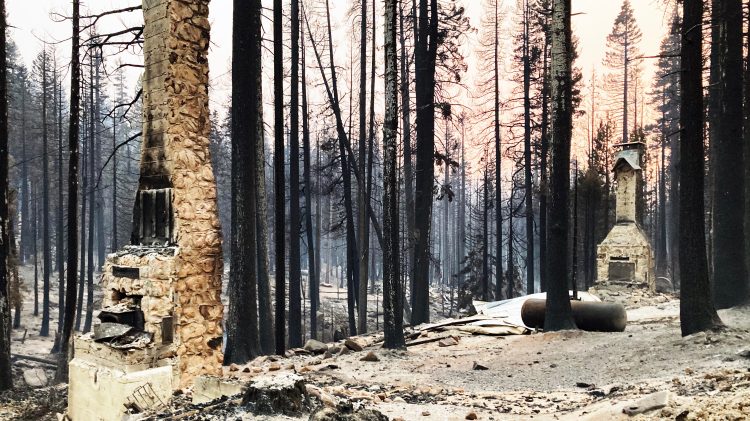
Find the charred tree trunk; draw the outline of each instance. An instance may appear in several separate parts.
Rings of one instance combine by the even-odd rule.
[[[544,38],[542,88],[542,114],[540,148],[540,186],[539,209],[539,246],[540,292],[546,292],[549,278],[547,257],[548,253],[548,239],[547,235],[548,229],[547,219],[549,188],[548,169],[549,136],[548,133],[549,123],[548,119],[549,89],[549,65],[548,61],[549,41],[549,31],[545,31]],[[548,19],[545,15],[545,24]]]
[[[532,155],[531,144],[531,104],[530,91],[531,67],[530,63],[529,28],[529,21],[530,17],[528,1],[527,0],[525,7],[523,54],[523,62],[524,70],[523,75],[524,97],[524,177],[525,199],[526,243],[526,289],[527,294],[533,294],[535,282],[534,233],[533,187],[531,156]]]
[[[514,217],[514,202],[513,197],[515,192],[515,188],[512,184],[509,194],[508,203],[508,238],[507,261],[507,268],[506,272],[507,284],[507,298],[509,299],[514,297],[515,293],[515,282],[516,278],[515,267],[514,250],[513,245],[515,236]]]
[[[745,212],[744,219],[745,229],[744,233],[745,237],[745,250],[746,254],[745,261],[747,270],[750,271],[750,242],[750,165],[748,165],[750,162],[750,52],[748,52],[745,61],[745,68],[743,90],[744,103],[743,114],[743,130],[745,169],[744,177],[745,181]],[[750,31],[748,31],[747,36],[748,45],[750,45]],[[750,3],[748,7],[750,11]]]
[[[118,194],[118,173],[117,169],[118,165],[116,148],[117,144],[117,128],[118,122],[117,115],[113,113],[112,122],[112,131],[113,129],[112,144],[113,149],[112,156],[112,216],[111,214],[112,222],[112,232],[110,249],[112,253],[116,252],[118,249],[118,232],[117,228],[118,222],[118,208],[117,204]]]
[[[42,85],[42,182],[42,233],[43,237],[42,241],[43,253],[43,297],[42,318],[40,330],[40,336],[44,337],[49,336],[50,302],[50,280],[51,258],[51,238],[49,215],[49,183],[50,179],[49,174],[49,143],[47,114],[48,100],[48,83],[47,79],[48,59],[45,45],[45,50],[43,54]]]
[[[489,220],[489,209],[490,205],[489,194],[489,184],[488,167],[489,163],[485,163],[483,183],[483,206],[482,229],[482,278],[481,282],[482,300],[485,301],[490,301],[489,280],[489,234],[488,230]]]
[[[285,234],[286,230],[285,215],[285,184],[284,151],[283,70],[283,13],[281,0],[273,0],[273,29],[274,41],[273,46],[274,94],[274,185],[275,215],[274,219],[275,225],[274,233],[275,239],[275,297],[276,305],[275,310],[276,354],[284,355],[286,344],[285,332],[286,328],[285,301],[286,290],[285,279],[286,264],[285,253]]]
[[[402,298],[400,274],[400,256],[399,229],[397,155],[398,148],[396,138],[398,126],[397,67],[396,40],[396,0],[386,0],[385,5],[384,37],[385,73],[385,111],[383,135],[384,151],[384,193],[383,197],[384,213],[384,237],[383,258],[384,290],[383,299],[384,321],[384,347],[389,349],[404,348]]]
[[[458,243],[457,252],[457,267],[460,268],[462,263],[465,258],[465,241],[466,233],[465,229],[466,195],[466,171],[465,148],[465,115],[461,120],[461,128],[462,132],[461,137],[461,155],[460,198],[458,209],[458,235],[457,239]],[[460,288],[464,282],[464,274],[462,270],[459,270],[457,281],[457,287]]]
[[[256,142],[262,142],[261,132],[258,127],[261,112],[258,108],[261,85],[257,83],[261,48],[261,31],[260,27],[261,1],[253,1],[249,5],[235,1],[233,22],[232,87],[233,91],[231,115],[232,133],[232,211],[231,268],[228,292],[229,306],[226,325],[227,341],[223,363],[227,365],[232,363],[243,364],[259,354],[259,340],[256,284],[257,280],[256,201],[257,178],[255,172],[259,170],[256,165],[247,165],[256,162]]]
[[[270,265],[269,260],[268,208],[265,167],[266,162],[265,151],[263,113],[261,112],[258,117],[259,118],[257,139],[261,140],[255,142],[255,161],[256,195],[256,217],[257,268],[258,286],[258,305],[260,350],[265,356],[276,352],[273,305],[271,294],[269,270]],[[256,84],[260,86],[262,77],[261,63],[257,60],[256,67]],[[263,105],[262,88],[258,94],[256,109],[262,109]]]
[[[38,224],[39,220],[38,199],[38,192],[34,185],[32,185],[31,190],[32,199],[31,200],[31,210],[33,217],[31,229],[32,233],[32,252],[34,264],[34,310],[33,315],[36,316],[39,314],[39,279],[38,244]]]
[[[368,250],[369,246],[366,234],[368,224],[366,202],[368,198],[366,189],[358,189],[358,230],[359,266],[358,329],[359,333],[365,333],[367,329],[367,300]],[[366,105],[367,91],[366,87],[367,77],[367,53],[366,49],[367,39],[367,0],[361,0],[360,45],[359,127],[359,174],[365,174],[367,160],[366,135]]]
[[[28,158],[26,132],[26,94],[28,89],[25,80],[22,81],[21,98],[21,134],[22,148],[21,161],[21,184],[20,188],[21,194],[21,224],[20,253],[21,263],[25,264],[30,254],[29,250],[31,246],[32,239],[30,237],[31,223],[30,208],[29,176],[28,165]]]
[[[681,158],[679,162],[680,182],[680,203],[679,258],[681,278],[680,301],[680,318],[682,335],[685,336],[699,331],[710,330],[722,324],[716,312],[711,297],[705,241],[704,198],[703,100],[702,70],[702,31],[695,29],[701,27],[703,2],[699,0],[683,0],[683,15],[681,55],[681,76],[680,80],[681,98],[680,124],[682,133],[680,139]]]
[[[75,314],[75,330],[80,331],[83,312],[83,304],[86,276],[86,213],[88,202],[87,198],[88,182],[87,165],[89,164],[88,151],[88,136],[82,132],[83,137],[82,142],[82,159],[80,175],[81,183],[80,198],[81,196],[80,233],[76,238],[77,245],[80,241],[80,255],[76,264],[80,263],[80,268],[77,279],[79,283],[77,294],[77,303],[76,307],[78,310]],[[85,86],[83,92],[84,97],[79,100],[84,103],[83,129],[85,132],[86,122],[86,115],[88,110],[85,104]],[[71,224],[69,219],[68,224]]]
[[[63,182],[63,135],[62,126],[63,122],[62,115],[62,87],[57,78],[58,72],[54,71],[55,79],[53,83],[56,94],[57,127],[58,131],[57,140],[58,145],[57,158],[57,192],[58,196],[56,218],[56,263],[58,274],[58,328],[57,332],[61,334],[64,316],[65,300],[64,268],[65,266],[64,239]]]
[[[568,292],[570,281],[568,250],[568,225],[570,178],[570,154],[572,131],[572,54],[573,48],[571,40],[571,0],[553,0],[551,28],[551,88],[552,110],[552,165],[549,218],[549,231],[548,244],[549,248],[548,267],[554,267],[559,276],[548,284],[546,313],[544,331],[575,329]]]
[[[503,274],[502,227],[502,149],[500,110],[500,82],[499,67],[501,66],[499,52],[500,44],[499,23],[499,2],[495,1],[494,19],[493,72],[493,99],[494,119],[493,123],[494,141],[495,163],[495,228],[496,232],[495,239],[495,247],[496,253],[495,264],[496,268],[495,273],[495,299],[500,301],[502,294]]]
[[[301,41],[301,72],[303,144],[303,150],[304,160],[303,169],[305,204],[305,227],[307,242],[308,270],[309,297],[310,303],[310,336],[314,339],[318,338],[317,328],[318,324],[317,315],[319,304],[319,262],[317,258],[320,252],[319,243],[315,238],[312,220],[312,193],[313,187],[311,173],[311,156],[307,93],[307,84],[304,39],[304,33],[300,31]],[[319,216],[320,207],[317,216]]]
[[[93,104],[93,115],[95,132],[93,137],[94,141],[94,155],[92,160],[94,173],[101,168],[101,134],[103,131],[101,123],[101,103],[100,99],[101,85],[100,69],[102,62],[102,58],[101,51],[94,51],[95,74],[94,78],[95,88]],[[106,256],[106,244],[104,222],[103,188],[99,188],[98,183],[93,181],[95,179],[92,175],[92,183],[97,186],[94,192],[95,198],[96,214],[95,218],[97,250],[97,263],[96,268],[100,269],[104,263]]]
[[[718,57],[711,57],[712,62],[718,58],[718,106],[716,120],[711,122],[716,125],[717,137],[712,139],[714,156],[714,182],[712,191],[714,195],[713,230],[714,245],[713,250],[713,294],[717,308],[728,308],[745,302],[748,298],[748,287],[747,270],[745,266],[744,210],[745,200],[743,145],[742,130],[742,96],[737,94],[742,90],[743,65],[742,60],[743,45],[742,40],[742,2],[738,0],[714,0],[712,11],[714,18],[713,32],[718,32]]]
[[[79,0],[73,0],[72,27],[70,109],[68,138],[69,138],[68,198],[67,245],[66,303],[61,342],[61,350],[56,375],[57,381],[67,381],[68,375],[68,353],[71,345],[70,341],[76,309],[75,305],[77,281],[76,265],[77,252],[78,168],[78,147],[80,86],[79,43]]]
[[[663,112],[662,117],[662,136],[660,148],[660,167],[658,189],[659,189],[658,202],[658,237],[656,255],[656,276],[668,276],[667,247],[667,229],[666,206],[666,171],[665,152],[668,139],[668,134],[666,131],[666,117]],[[665,93],[662,93],[662,105],[664,102]]]
[[[305,183],[305,231],[307,235],[307,274],[310,303],[310,337],[314,339],[318,338],[318,307],[320,303],[319,282],[319,265],[320,243],[313,232],[312,213],[312,200],[313,188],[310,165],[310,131],[307,104],[307,72],[305,68],[305,40],[304,33],[300,32],[302,57],[302,148],[304,156],[303,176]],[[320,206],[318,206],[318,216],[320,212]]]
[[[415,215],[420,215],[415,220],[415,229],[412,235],[415,240],[415,248],[412,275],[414,287],[412,293],[412,325],[430,322],[429,307],[430,236],[433,204],[434,150],[435,106],[434,102],[435,86],[435,69],[438,39],[438,13],[437,0],[419,0],[415,54],[416,106],[417,110],[416,117],[417,133],[416,152]]]
[[[10,390],[13,386],[13,382],[10,358],[11,328],[10,323],[11,317],[10,312],[8,268],[9,246],[9,227],[8,190],[8,112],[6,39],[5,35],[7,28],[5,10],[5,0],[0,0],[0,7],[0,58],[0,86],[3,90],[0,94],[0,224],[2,228],[0,232],[0,391]]]
[[[399,36],[401,58],[400,65],[401,78],[400,83],[402,127],[403,160],[404,196],[405,204],[406,228],[405,261],[409,264],[414,261],[414,240],[413,236],[415,223],[414,208],[414,180],[412,160],[413,153],[412,148],[410,102],[410,77],[406,49],[403,4],[399,11],[399,23],[400,27]],[[410,293],[413,293],[413,278],[411,278],[410,287]]]
[[[94,239],[96,228],[96,216],[95,189],[95,168],[96,160],[95,156],[96,150],[96,109],[94,93],[94,58],[91,58],[89,69],[89,110],[91,113],[89,120],[88,153],[88,177],[89,183],[88,190],[84,190],[84,194],[88,195],[89,206],[88,229],[87,261],[86,274],[87,279],[86,290],[86,310],[83,328],[83,333],[89,332],[91,327],[93,311],[93,287],[94,265]]]
[[[302,347],[301,280],[300,229],[299,156],[299,34],[300,30],[299,17],[299,0],[291,0],[291,88],[290,111],[290,137],[289,146],[290,150],[289,177],[290,204],[289,267],[289,348]]]

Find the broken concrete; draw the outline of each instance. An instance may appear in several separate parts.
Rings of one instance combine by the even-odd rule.
[[[81,358],[75,358],[69,365],[69,394],[68,417],[74,421],[83,420],[120,421],[124,415],[158,407],[168,402],[172,394],[173,387],[172,380],[172,368],[168,366],[152,368],[144,370],[127,371],[114,367],[106,367]]]
[[[192,404],[201,404],[209,402],[222,397],[230,397],[242,394],[247,382],[223,377],[209,376],[199,376],[194,379],[194,384],[192,390]]]

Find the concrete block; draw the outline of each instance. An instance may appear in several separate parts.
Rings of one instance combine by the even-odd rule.
[[[173,391],[173,375],[171,366],[160,367],[127,373],[119,369],[101,366],[80,358],[74,358],[69,365],[69,374],[68,417],[73,421],[120,421],[127,412],[126,404],[135,403],[144,408],[153,408],[168,403]]]
[[[194,380],[192,404],[198,404],[205,403],[224,396],[230,397],[242,393],[246,384],[238,380],[211,376],[197,376]]]

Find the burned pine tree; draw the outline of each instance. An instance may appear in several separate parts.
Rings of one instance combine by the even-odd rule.
[[[301,226],[299,178],[299,46],[300,21],[299,0],[291,0],[291,49],[290,53],[291,63],[290,87],[291,89],[289,119],[289,222],[289,318],[288,347],[293,348],[303,346],[302,317],[301,276],[301,261],[300,244]]]
[[[79,154],[78,150],[79,136],[80,88],[80,60],[79,55],[80,41],[79,24],[80,16],[80,0],[73,0],[72,19],[71,71],[68,143],[69,152],[68,175],[67,245],[66,286],[66,305],[61,338],[61,347],[56,374],[56,379],[60,381],[66,381],[68,377],[68,359],[76,310],[77,280],[77,256],[78,242],[77,232],[78,202],[78,176]]]
[[[57,116],[57,192],[56,227],[56,251],[56,264],[58,275],[58,324],[57,333],[61,335],[64,316],[65,302],[65,261],[64,238],[64,189],[63,168],[64,164],[63,157],[63,107],[62,98],[63,94],[62,81],[57,79],[62,75],[57,70],[55,65],[53,88],[55,94],[55,109]]]
[[[89,50],[90,59],[89,66],[89,115],[88,119],[89,125],[88,148],[88,190],[83,192],[88,196],[89,213],[88,220],[88,235],[86,275],[86,310],[83,328],[83,333],[89,332],[91,328],[93,317],[94,262],[95,233],[97,229],[97,220],[98,216],[97,207],[96,168],[97,160],[96,156],[98,140],[97,124],[98,118],[98,107],[95,94],[97,90],[94,68],[98,66],[98,56],[96,50]]]
[[[434,157],[435,148],[434,141],[435,117],[435,73],[438,42],[438,0],[419,0],[416,19],[415,63],[416,117],[416,133],[415,204],[415,215],[420,215],[415,220],[414,232],[410,234],[414,239],[414,260],[412,264],[412,324],[430,322],[429,298],[430,237],[433,201]]]
[[[406,347],[403,332],[402,284],[400,276],[400,250],[399,231],[397,154],[398,148],[396,139],[398,126],[398,95],[396,37],[396,0],[386,0],[384,25],[385,41],[384,47],[386,80],[385,105],[385,113],[383,133],[384,153],[384,192],[383,196],[384,212],[384,237],[383,258],[384,288],[383,297],[385,348],[393,349]]]
[[[709,123],[715,134],[711,139],[713,182],[711,188],[714,203],[712,215],[713,263],[713,295],[717,308],[726,308],[747,302],[749,291],[745,254],[744,220],[745,192],[744,168],[747,164],[743,158],[742,117],[743,105],[741,96],[743,73],[742,53],[743,49],[742,31],[743,23],[742,2],[738,0],[713,0],[712,5],[712,40],[711,57],[712,69],[716,68],[716,85],[711,91],[711,97],[716,96],[710,103],[716,111],[709,113]]]
[[[261,27],[261,1],[255,1],[248,5],[235,4],[233,21],[232,106],[231,130],[232,140],[232,211],[231,268],[229,290],[229,306],[226,325],[227,341],[223,363],[227,365],[233,363],[243,364],[260,354],[257,303],[257,269],[256,214],[255,209],[257,184],[255,158],[257,142],[262,142],[262,129],[257,126],[262,123],[260,105],[261,86],[259,82],[260,76]]]
[[[568,291],[569,280],[568,237],[568,224],[570,177],[570,154],[572,131],[572,55],[573,47],[571,37],[571,0],[553,0],[551,24],[551,71],[552,133],[551,147],[552,151],[549,219],[548,256],[548,266],[560,274],[555,281],[548,283],[547,299],[544,330],[551,331],[575,328]]]
[[[480,47],[478,54],[481,59],[480,66],[483,77],[478,86],[480,90],[484,110],[480,116],[489,133],[487,142],[492,144],[494,155],[494,172],[495,176],[494,189],[494,222],[496,231],[494,248],[495,252],[495,295],[498,296],[498,292],[503,283],[503,245],[502,214],[497,210],[502,209],[502,154],[501,111],[500,85],[501,56],[501,36],[500,32],[503,18],[500,13],[500,2],[496,0],[489,0],[484,3],[484,17],[482,21],[482,35]]]
[[[320,235],[318,231],[317,239],[313,230],[312,213],[313,206],[312,201],[313,187],[311,171],[312,171],[309,120],[308,107],[304,31],[300,31],[301,71],[301,85],[303,152],[304,158],[303,170],[305,205],[305,227],[307,243],[308,267],[309,298],[310,302],[310,337],[314,339],[318,338],[318,327],[319,289],[320,245],[319,241]],[[320,216],[320,210],[318,206],[317,218]],[[317,228],[321,225],[318,219]]]
[[[50,220],[49,201],[50,197],[49,188],[50,177],[49,176],[49,157],[48,111],[49,83],[47,78],[49,62],[46,44],[41,57],[42,58],[39,69],[41,73],[41,81],[42,125],[42,219],[42,223],[43,283],[43,294],[42,321],[40,329],[40,336],[49,336],[50,308],[50,281],[51,261]]]
[[[286,292],[285,276],[286,270],[285,247],[285,234],[286,230],[285,213],[285,182],[284,149],[283,71],[283,44],[282,40],[283,26],[283,18],[282,1],[274,0],[273,5],[273,28],[274,110],[274,157],[273,162],[274,174],[273,178],[274,188],[274,225],[275,263],[275,345],[277,354],[283,355],[286,348],[286,321],[285,308]]]
[[[6,34],[7,26],[4,0],[0,0],[0,54],[0,86],[2,90],[0,97],[0,223],[2,227],[0,234],[0,391],[10,390],[13,386],[13,376],[11,368],[11,319],[10,310],[8,269],[9,239],[8,233],[9,229],[8,173],[8,89],[6,45]]]
[[[705,239],[704,202],[704,157],[703,132],[702,31],[694,29],[700,26],[703,12],[703,2],[699,0],[684,0],[682,29],[680,87],[681,93],[680,124],[682,131],[680,138],[679,186],[679,227],[679,261],[681,278],[680,299],[680,320],[682,335],[686,336],[696,332],[713,329],[723,324],[717,314],[711,297]]]
[[[358,323],[357,328],[360,334],[367,332],[367,305],[368,261],[369,236],[367,236],[368,226],[366,201],[369,201],[368,192],[364,189],[358,189],[358,252],[359,277],[358,312]],[[367,94],[367,33],[368,29],[367,24],[367,0],[361,0],[360,14],[359,89],[359,128],[358,139],[359,157],[358,168],[359,174],[365,174],[367,163],[367,141],[366,124],[367,106],[366,102]],[[375,17],[373,13],[373,23]]]

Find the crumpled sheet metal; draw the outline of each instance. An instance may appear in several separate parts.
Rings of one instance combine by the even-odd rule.
[[[433,324],[423,326],[418,330],[423,331],[459,331],[469,334],[495,336],[518,335],[529,333],[530,329],[522,325],[514,324],[502,319],[481,315],[472,316],[460,319],[449,319]]]
[[[95,342],[103,343],[115,349],[142,349],[149,345],[153,339],[153,334],[146,332],[137,330],[133,327],[125,324],[108,322],[104,322],[94,326],[94,333],[93,335]]]
[[[94,340],[97,342],[102,342],[116,338],[118,338],[129,333],[129,332],[133,330],[133,327],[125,324],[108,322],[104,322],[94,326]]]
[[[416,329],[420,331],[443,331],[454,330],[469,334],[495,336],[520,335],[532,332],[534,329],[525,325],[522,320],[521,309],[526,301],[533,298],[546,299],[546,293],[538,293],[511,299],[487,303],[475,301],[474,305],[478,312],[476,315],[459,319],[447,319],[437,323],[424,325]],[[602,302],[598,297],[587,292],[579,291],[578,296],[579,301]]]

